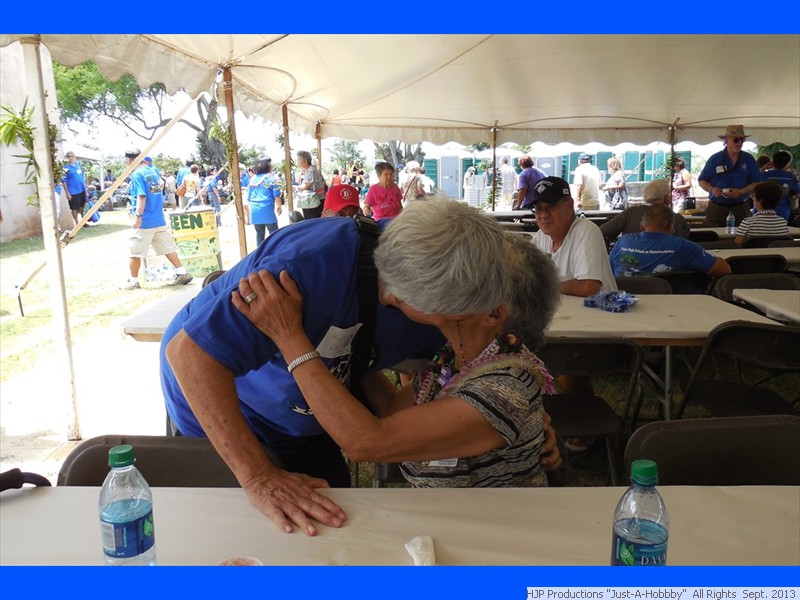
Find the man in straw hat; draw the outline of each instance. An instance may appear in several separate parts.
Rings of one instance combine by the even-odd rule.
[[[699,186],[709,194],[709,202],[706,212],[705,225],[711,227],[723,227],[728,213],[732,211],[735,217],[737,225],[750,214],[749,197],[757,183],[761,180],[758,166],[754,157],[746,152],[742,152],[743,143],[747,137],[743,125],[728,125],[724,135],[718,136],[723,139],[725,145],[722,151],[714,154],[709,158],[699,177]]]

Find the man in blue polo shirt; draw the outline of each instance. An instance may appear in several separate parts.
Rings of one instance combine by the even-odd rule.
[[[761,176],[755,157],[741,150],[746,137],[743,125],[729,125],[724,135],[719,136],[725,143],[723,150],[712,155],[708,160],[698,178],[699,186],[709,194],[709,202],[706,211],[705,225],[709,227],[724,227],[728,212],[733,212],[737,225],[750,215],[749,196],[756,184],[761,181]]]
[[[80,163],[76,161],[76,157],[74,151],[70,151],[65,154],[68,161],[64,166],[64,173],[62,180],[73,219],[76,226],[82,217],[87,198],[86,197],[86,183],[85,176]]]
[[[622,235],[614,246],[609,257],[615,277],[642,276],[674,270],[687,270],[703,272],[716,278],[730,273],[730,267],[724,259],[713,256],[700,246],[690,240],[672,235],[673,213],[670,206],[662,204],[654,204],[647,209],[641,221],[642,233]]]

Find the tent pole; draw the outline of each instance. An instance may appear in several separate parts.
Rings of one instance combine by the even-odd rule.
[[[676,135],[677,125],[678,119],[669,127],[670,145],[670,172],[668,177],[670,185],[670,196],[672,196],[673,188],[673,180],[674,168]]]
[[[492,129],[492,144],[493,148],[492,161],[492,212],[496,209],[497,174],[496,156],[497,138],[497,122],[496,120],[494,126]]]
[[[287,104],[283,103],[282,108],[283,127],[284,139],[285,163],[286,195],[287,195],[287,208],[290,213],[294,210],[293,205],[292,169],[291,168],[291,150],[289,140],[288,109]]]
[[[318,120],[316,123],[315,132],[317,144],[317,150],[318,162],[317,167],[321,174],[322,172],[322,157],[321,124]]]
[[[58,389],[68,390],[71,397],[66,407],[67,440],[80,440],[81,436],[69,321],[61,249],[58,238],[58,228],[55,217],[55,189],[49,137],[49,121],[47,117],[42,69],[40,37],[21,39],[26,70],[26,83],[28,95],[33,101],[32,119],[34,128],[34,157],[38,166],[37,183],[44,244],[47,260],[54,268],[49,270],[52,309],[56,356],[56,360],[51,363],[55,367],[54,380],[67,379],[67,386],[58,385]]]
[[[241,194],[240,175],[240,169],[237,140],[234,117],[234,110],[232,86],[232,76],[230,67],[223,67],[223,87],[232,146],[230,161],[231,180],[237,216],[237,226],[239,241],[240,258],[247,256],[247,247],[245,227],[243,216],[243,202]]]

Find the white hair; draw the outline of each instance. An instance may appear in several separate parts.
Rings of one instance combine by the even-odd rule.
[[[493,310],[509,297],[510,279],[504,253],[504,231],[494,219],[459,201],[434,199],[409,204],[385,229],[375,253],[375,262],[386,294],[392,294],[416,310],[432,314],[472,314]]]

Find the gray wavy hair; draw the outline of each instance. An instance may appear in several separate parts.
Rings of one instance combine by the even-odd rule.
[[[433,199],[410,204],[385,228],[374,256],[385,294],[392,294],[416,310],[432,314],[473,314],[492,310],[509,298],[510,278],[504,252],[504,231],[494,219],[463,203],[452,200]]]
[[[550,257],[535,247],[526,236],[518,233],[506,233],[506,256],[511,275],[511,285],[509,301],[511,311],[503,331],[517,334],[529,349],[534,351],[541,346],[544,340],[544,333],[551,321],[560,301],[560,280],[554,264]]]
[[[656,179],[646,185],[643,191],[643,200],[648,203],[660,201],[670,193],[670,182],[666,179]]]
[[[305,162],[310,165],[312,164],[312,156],[310,152],[302,150],[301,150],[296,153],[297,159],[301,159]]]

